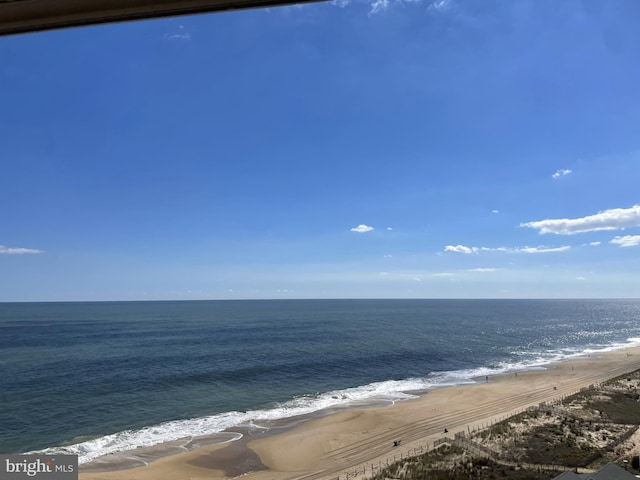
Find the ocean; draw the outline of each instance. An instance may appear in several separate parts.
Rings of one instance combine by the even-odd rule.
[[[60,303],[0,303],[0,453],[44,452],[77,454],[83,464],[103,455],[185,439],[204,437],[235,428],[269,429],[271,425],[294,417],[373,403],[394,403],[436,387],[472,383],[487,376],[540,368],[564,359],[640,344],[640,300],[258,300],[246,301],[104,302]]]

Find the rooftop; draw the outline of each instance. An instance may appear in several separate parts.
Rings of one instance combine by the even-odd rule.
[[[262,7],[271,7],[292,4],[309,3],[318,0],[155,0],[151,3],[147,0],[0,0],[0,35],[7,35],[86,25],[203,13]]]

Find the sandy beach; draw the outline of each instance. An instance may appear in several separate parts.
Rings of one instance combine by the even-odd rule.
[[[304,422],[292,428],[260,438],[245,435],[242,440],[220,445],[211,445],[157,459],[145,466],[115,471],[94,472],[80,471],[80,480],[198,480],[232,478],[242,475],[249,480],[292,479],[334,479],[348,472],[366,469],[433,446],[434,441],[444,436],[445,428],[448,436],[480,428],[531,406],[561,398],[588,386],[640,368],[640,347],[628,349],[577,358],[550,365],[546,369],[521,372],[481,379],[475,384],[434,389],[413,400],[399,402],[391,406],[348,410]],[[396,440],[401,440],[400,446],[393,446]]]

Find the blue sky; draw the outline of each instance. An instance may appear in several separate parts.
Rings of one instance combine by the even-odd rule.
[[[116,24],[0,38],[0,301],[294,298],[480,298],[640,297],[640,29],[640,4],[634,0],[612,1],[343,0],[307,5]]]

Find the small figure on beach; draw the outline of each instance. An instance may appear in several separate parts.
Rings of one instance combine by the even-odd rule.
[[[402,440],[396,440],[393,442],[393,446],[396,447],[400,445],[401,441]]]
[[[444,433],[448,433],[448,429],[446,427],[444,430]]]
[[[489,380],[489,378],[487,375],[486,377],[486,381],[488,384]]]

